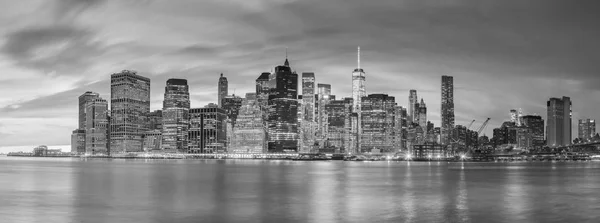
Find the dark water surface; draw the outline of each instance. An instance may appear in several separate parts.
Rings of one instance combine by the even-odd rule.
[[[0,222],[123,222],[127,223],[146,222],[587,222],[600,222],[600,162],[466,163],[350,162],[334,161],[310,162],[243,160],[85,160],[65,158],[22,158],[0,157]]]

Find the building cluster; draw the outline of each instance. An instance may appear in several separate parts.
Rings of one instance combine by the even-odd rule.
[[[227,78],[221,74],[218,80],[218,102],[195,108],[190,105],[190,89],[187,80],[174,78],[166,81],[162,109],[150,111],[150,79],[127,70],[111,75],[111,87],[110,100],[103,99],[98,93],[86,92],[79,97],[79,113],[78,128],[72,132],[72,153],[109,155],[107,154],[138,152],[194,153],[347,153],[393,153],[417,148],[422,152],[426,150],[428,154],[448,154],[444,150],[457,151],[501,147],[507,145],[526,148],[565,145],[571,143],[571,103],[568,97],[549,99],[548,104],[548,124],[544,135],[544,121],[540,115],[525,115],[511,109],[511,119],[493,130],[493,138],[479,135],[487,122],[477,131],[473,130],[469,126],[455,125],[454,106],[454,81],[452,76],[441,76],[441,125],[437,128],[427,117],[427,106],[423,98],[419,98],[417,90],[409,90],[408,107],[400,106],[395,97],[382,93],[366,93],[366,73],[360,66],[360,47],[358,53],[358,67],[352,71],[352,97],[338,97],[332,94],[332,85],[318,82],[314,72],[304,72],[299,75],[291,66],[287,58],[283,64],[275,67],[273,72],[263,72],[257,77],[255,92],[246,93],[244,97],[229,95]],[[594,119],[579,120],[579,139],[588,140],[595,136]]]

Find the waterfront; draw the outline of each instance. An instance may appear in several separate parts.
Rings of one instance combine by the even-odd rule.
[[[597,195],[600,190],[600,162],[528,162],[494,163],[394,162],[352,162],[332,161],[300,162],[276,160],[151,160],[0,157],[0,213],[3,222],[274,222],[565,222],[596,222],[600,217],[600,200]]]

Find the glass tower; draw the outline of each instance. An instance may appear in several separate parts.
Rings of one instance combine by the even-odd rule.
[[[178,152],[182,153],[187,152],[188,146],[189,113],[190,106],[189,89],[186,79],[169,79],[166,83],[163,105],[162,116],[163,123],[162,126],[162,150],[169,152]]]

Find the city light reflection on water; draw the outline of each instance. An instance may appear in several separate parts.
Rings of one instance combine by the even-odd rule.
[[[0,157],[0,214],[4,222],[379,222],[592,222],[600,218],[597,194],[600,189],[600,162],[492,163],[396,162],[344,162],[340,161],[308,162],[249,160],[157,160],[45,159]]]

